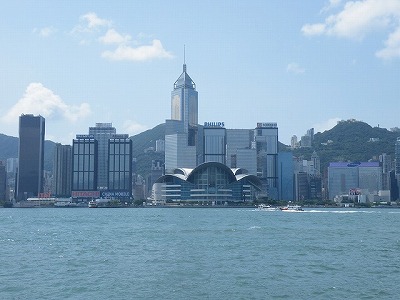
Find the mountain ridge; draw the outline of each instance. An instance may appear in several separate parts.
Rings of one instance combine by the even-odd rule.
[[[400,130],[390,131],[385,128],[373,127],[364,122],[355,120],[338,121],[336,126],[323,132],[315,133],[311,148],[288,149],[289,147],[279,142],[279,151],[292,151],[294,156],[310,159],[312,152],[316,151],[321,160],[321,165],[324,169],[332,161],[367,161],[376,158],[383,153],[394,156],[395,144],[397,137],[400,137]],[[162,123],[152,128],[138,134],[130,137],[133,142],[133,156],[137,158],[137,168],[138,173],[147,176],[153,159],[163,159],[163,155],[152,151],[145,152],[145,150],[155,146],[155,140],[164,139],[165,133],[165,124]],[[18,138],[0,134],[0,160],[4,160],[18,157]],[[45,170],[52,171],[53,150],[56,143],[47,139],[45,142]]]

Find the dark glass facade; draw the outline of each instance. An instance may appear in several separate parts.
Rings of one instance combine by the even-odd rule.
[[[72,148],[70,145],[66,145],[56,144],[54,151],[53,174],[53,184],[52,195],[59,197],[71,197],[71,188],[72,166]]]
[[[17,201],[25,200],[30,197],[37,197],[39,193],[43,192],[44,172],[44,148],[45,126],[45,119],[41,116],[25,115],[21,115],[19,119],[19,165],[17,181]]]
[[[73,166],[72,171],[72,191],[93,191],[97,190],[97,142],[92,135],[77,135],[77,138],[73,140],[73,149],[72,162]]]
[[[132,140],[126,135],[122,135],[119,138],[117,134],[114,138],[109,139],[108,144],[108,191],[123,191],[128,193],[129,197],[131,196],[132,188]]]

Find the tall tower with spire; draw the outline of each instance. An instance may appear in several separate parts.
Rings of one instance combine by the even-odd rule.
[[[196,90],[196,86],[194,82],[190,77],[187,72],[187,68],[184,61],[183,68],[183,72],[175,82],[173,91],[171,93],[171,119],[181,121],[183,122],[184,130],[185,133],[188,133],[188,145],[193,146],[196,144],[197,129],[198,123],[198,93]]]
[[[165,164],[166,172],[171,172],[176,168],[192,168],[196,167],[197,163],[198,123],[198,94],[195,83],[188,74],[184,57],[183,71],[174,84],[173,90],[171,93],[171,119],[166,121],[165,152]]]

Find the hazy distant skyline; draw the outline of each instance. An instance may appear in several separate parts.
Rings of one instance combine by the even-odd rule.
[[[182,72],[184,44],[186,48],[187,72],[195,82],[199,97],[199,123],[224,121],[226,128],[255,128],[257,122],[278,122],[279,141],[289,145],[291,135],[303,136],[309,128],[315,127],[315,132],[331,129],[338,120],[352,118],[385,128],[400,127],[400,0],[375,0],[353,1],[330,0],[302,1],[181,1],[169,2],[157,1],[5,1],[0,12],[0,133],[18,137],[18,119],[21,114],[40,114],[46,118],[46,139],[70,145],[76,134],[88,134],[88,128],[98,122],[111,122],[119,133],[137,134],[170,119],[170,95],[175,81]]]

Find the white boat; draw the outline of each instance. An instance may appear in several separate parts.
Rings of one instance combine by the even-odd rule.
[[[270,206],[272,205],[261,204],[259,206],[258,204],[257,210],[266,211],[275,211],[278,209],[275,207]]]
[[[98,206],[96,201],[94,200],[93,200],[89,202],[88,205],[89,208],[97,208]]]
[[[289,212],[293,212],[304,211],[302,207],[298,205],[286,205],[288,206],[281,207],[280,210],[282,211]]]

